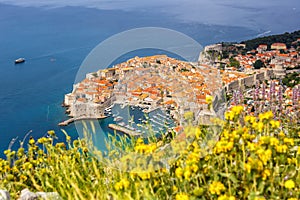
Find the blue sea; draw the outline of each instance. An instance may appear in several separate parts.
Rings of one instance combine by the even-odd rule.
[[[4,156],[3,151],[7,149],[11,140],[17,138],[12,148],[17,148],[27,132],[31,131],[30,135],[36,138],[43,136],[49,130],[55,130],[59,140],[64,140],[64,136],[57,124],[66,118],[65,109],[61,106],[65,94],[71,92],[76,74],[81,64],[90,51],[102,41],[113,35],[130,29],[142,27],[162,27],[179,31],[191,37],[203,45],[224,41],[240,41],[254,37],[269,30],[262,27],[226,25],[218,23],[214,25],[178,17],[172,10],[162,10],[148,5],[150,9],[139,7],[139,9],[117,9],[78,5],[35,5],[29,1],[19,5],[16,1],[0,1],[0,157]],[[116,62],[121,62],[135,55],[142,56],[162,53],[161,50],[145,50],[121,56]],[[74,138],[78,137],[74,124],[63,128]],[[20,57],[26,58],[26,63],[15,65],[14,60]],[[292,31],[296,27],[287,27]]]

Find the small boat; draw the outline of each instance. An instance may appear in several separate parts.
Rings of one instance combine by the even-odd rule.
[[[25,58],[19,58],[15,60],[15,64],[21,63],[25,62]]]
[[[128,120],[128,122],[132,124],[133,122],[134,124],[134,120],[132,119]]]
[[[111,108],[106,108],[105,110],[106,112],[110,112],[111,110]]]
[[[120,116],[116,116],[118,117],[114,118],[114,121],[119,122],[117,121],[122,121],[124,119]]]
[[[124,122],[120,122],[117,124],[123,127],[126,125]]]

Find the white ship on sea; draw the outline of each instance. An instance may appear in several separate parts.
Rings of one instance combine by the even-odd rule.
[[[15,60],[15,64],[24,63],[25,62],[25,58],[19,58]]]

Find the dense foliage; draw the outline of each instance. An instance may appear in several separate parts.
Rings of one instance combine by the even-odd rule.
[[[253,65],[255,69],[259,69],[263,67],[264,67],[264,63],[259,59],[258,60],[257,59]]]
[[[286,75],[286,77],[282,79],[283,84],[289,87],[293,87],[299,84],[300,84],[300,73],[295,73],[297,72]]]
[[[240,66],[240,65],[239,61],[235,60],[237,59],[231,58],[228,60],[230,61],[229,66],[232,67],[239,68]]]
[[[20,190],[27,188],[34,191],[56,191],[65,199],[183,199],[217,199],[221,200],[248,199],[298,199],[300,190],[300,175],[299,171],[300,155],[300,127],[292,121],[286,124],[274,119],[272,112],[261,113],[258,117],[246,115],[242,106],[236,106],[226,113],[225,120],[216,119],[218,126],[203,127],[187,125],[183,132],[170,141],[163,139],[159,141],[153,140],[146,144],[142,139],[133,139],[124,145],[124,140],[110,142],[109,159],[89,148],[86,140],[75,140],[72,144],[70,137],[66,134],[67,144],[62,143],[52,144],[56,134],[50,130],[48,138],[41,138],[36,141],[31,137],[28,146],[28,153],[22,147],[17,151],[5,150],[7,160],[0,160],[0,188],[9,190],[15,199],[18,195]],[[163,158],[160,154],[168,148],[172,148],[170,157],[164,165],[162,165]],[[151,157],[155,162],[148,163]],[[213,137],[213,132],[219,137]]]
[[[283,34],[267,36],[240,42],[246,44],[246,49],[249,51],[253,49],[255,49],[261,44],[267,44],[269,49],[272,43],[285,43],[289,49],[291,47],[293,42],[300,38],[300,30],[290,33],[287,32]],[[298,45],[299,47],[299,42]]]

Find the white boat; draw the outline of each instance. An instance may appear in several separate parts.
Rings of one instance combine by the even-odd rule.
[[[124,127],[126,124],[124,122],[120,122],[117,124]]]
[[[118,116],[114,118],[114,121],[118,122],[119,121],[123,120],[123,117],[119,116]]]
[[[132,124],[133,122],[134,124],[134,120],[132,119],[128,120],[128,122]]]
[[[107,112],[110,112],[111,110],[111,108],[105,108],[106,113]]]
[[[15,64],[21,63],[25,62],[25,58],[19,58],[15,60]]]

